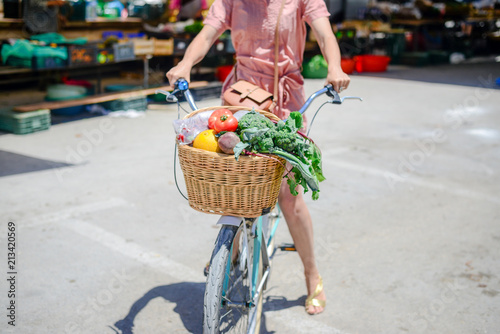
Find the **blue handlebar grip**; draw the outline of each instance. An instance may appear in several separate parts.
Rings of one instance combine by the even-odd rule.
[[[182,91],[188,90],[189,86],[188,82],[184,79],[179,79],[177,82],[177,87]]]

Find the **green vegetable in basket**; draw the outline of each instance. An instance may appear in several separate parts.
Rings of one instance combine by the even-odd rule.
[[[310,138],[298,131],[302,126],[302,115],[298,112],[292,112],[287,120],[274,123],[266,117],[254,111],[251,111],[243,116],[239,122],[237,132],[240,137],[241,142],[236,145],[234,149],[236,160],[241,153],[252,154],[273,154],[285,159],[293,166],[292,173],[287,174],[287,183],[289,184],[291,192],[295,197],[298,193],[296,189],[297,185],[302,185],[304,189],[304,193],[311,189],[313,199],[318,199],[319,195],[319,182],[325,180],[322,172],[321,161],[321,153],[319,149]]]

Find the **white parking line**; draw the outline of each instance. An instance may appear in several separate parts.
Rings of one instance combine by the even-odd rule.
[[[93,202],[71,207],[57,212],[46,214],[27,220],[26,224],[22,224],[23,229],[49,223],[59,223],[63,226],[102,245],[137,261],[162,271],[174,278],[181,281],[197,281],[204,280],[201,271],[197,272],[182,264],[143,248],[139,245],[128,241],[121,237],[89,223],[77,219],[77,215],[88,213],[124,206],[131,206],[132,204],[120,198],[113,198],[103,201]]]
[[[119,198],[110,198],[110,199],[103,201],[87,203],[81,205],[75,206],[52,213],[45,214],[32,218],[28,218],[25,223],[21,225],[22,228],[31,227],[53,222],[57,222],[71,218],[76,216],[80,214],[89,213],[99,211],[121,206],[132,205],[123,199]]]
[[[122,237],[90,223],[77,219],[76,216],[80,214],[109,209],[115,207],[125,206],[131,204],[120,198],[113,198],[106,201],[88,203],[63,210],[53,213],[43,215],[37,218],[30,219],[27,224],[23,224],[23,227],[31,227],[48,223],[57,223],[66,228],[103,246],[138,262],[160,271],[179,281],[198,282],[203,282],[205,279],[201,271],[194,270],[181,263],[151,251],[133,242],[129,242]],[[267,312],[269,320],[276,321],[280,327],[284,326],[294,330],[300,329],[299,333],[312,333],[344,334],[346,333],[318,321],[311,319],[297,319],[297,313],[287,310]]]
[[[452,195],[480,201],[488,201],[496,204],[500,204],[500,198],[468,189],[452,187],[434,182],[425,181],[414,176],[403,178],[393,173],[383,170],[356,164],[350,162],[337,160],[332,160],[327,163],[336,167],[345,169],[386,179],[388,176],[392,177],[396,180],[401,180],[396,182],[395,188],[402,185],[406,184],[431,189],[442,192],[446,192]],[[388,188],[391,188],[388,183]]]
[[[127,241],[121,237],[91,224],[78,220],[73,219],[69,221],[65,221],[64,226],[83,236],[92,240],[127,257],[149,266],[155,270],[159,270],[180,281],[196,282],[205,280],[201,271],[196,271],[182,264],[153,252],[147,250],[137,244]],[[310,333],[341,334],[346,334],[346,333],[316,320],[308,319],[297,319],[297,314],[291,311],[285,310],[281,310],[267,313],[269,318],[279,323],[280,327],[285,326],[291,329],[296,330],[300,328],[300,331],[293,333]]]
[[[165,273],[179,281],[196,282],[204,280],[202,270],[196,271],[178,262],[148,250],[135,243],[126,241],[124,238],[89,223],[80,220],[73,219],[65,221],[63,226],[72,230],[77,233],[98,243],[127,257],[161,271]]]

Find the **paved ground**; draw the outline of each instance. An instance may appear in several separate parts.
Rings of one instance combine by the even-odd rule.
[[[462,63],[458,64],[446,64],[417,67],[398,65],[390,65],[388,70],[384,72],[366,72],[362,73],[363,76],[380,77],[398,79],[413,80],[432,83],[442,83],[474,87],[487,87],[493,89],[500,89],[500,82],[495,85],[495,80],[500,80],[500,57],[496,57],[497,61],[495,61],[495,57],[481,57],[469,59]],[[491,76],[493,82],[487,78]]]
[[[307,316],[304,311],[305,289],[300,261],[295,253],[281,253],[276,257],[265,306],[265,333],[498,333],[500,329],[500,176],[500,140],[499,91],[482,88],[354,76],[349,94],[364,96],[364,102],[350,101],[339,107],[327,106],[317,117],[311,133],[323,150],[326,177],[319,201],[308,200],[315,223],[316,248],[328,298],[327,310],[319,316]],[[173,132],[171,123],[178,115],[173,106],[147,112],[145,117],[133,119],[99,117],[55,125],[48,131],[22,136],[0,135],[2,230],[0,234],[2,269],[0,296],[3,314],[0,326],[1,333],[200,333],[204,282],[203,269],[218,231],[215,225],[217,217],[192,211],[176,189],[173,177]],[[7,222],[16,223],[16,327],[9,326],[7,248]],[[291,241],[285,224],[280,226],[279,241]],[[322,80],[308,80],[308,92],[321,87]],[[208,100],[202,106],[216,105],[217,100]]]

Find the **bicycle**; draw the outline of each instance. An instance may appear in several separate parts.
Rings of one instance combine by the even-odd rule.
[[[239,333],[258,334],[260,330],[263,302],[263,293],[266,289],[271,271],[271,262],[278,249],[291,251],[295,250],[294,244],[285,244],[275,248],[275,235],[281,216],[279,205],[277,203],[273,210],[263,211],[262,215],[256,218],[243,218],[232,216],[222,216],[217,224],[222,226],[217,237],[212,254],[208,271],[204,299],[203,333]],[[299,111],[302,115],[316,97],[326,93],[332,100],[326,102],[318,108],[311,122],[325,103],[340,104],[346,99],[362,99],[350,96],[341,98],[330,84],[310,96]],[[189,88],[187,81],[180,79],[175,85],[173,93],[158,91],[167,95],[167,101],[178,102],[176,95],[182,92],[193,112],[198,109]]]

